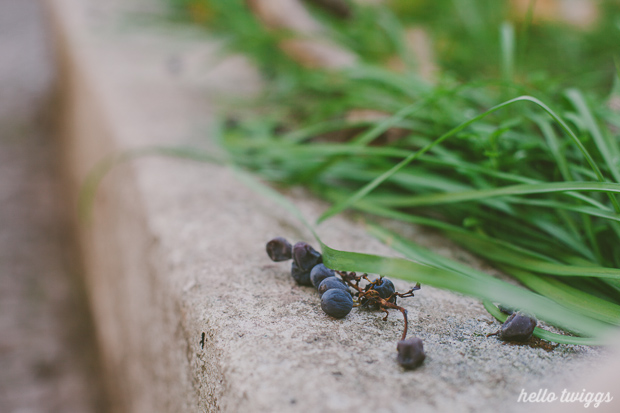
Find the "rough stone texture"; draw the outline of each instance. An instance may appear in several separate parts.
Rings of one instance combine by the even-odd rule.
[[[571,382],[605,362],[605,353],[591,348],[561,345],[552,352],[523,346],[506,345],[486,335],[499,327],[475,300],[425,286],[412,299],[402,300],[411,317],[411,333],[422,338],[427,357],[421,369],[406,373],[396,364],[396,345],[403,325],[398,313],[392,313],[385,323],[377,313],[355,310],[342,320],[331,319],[320,310],[318,294],[310,287],[297,287],[289,276],[290,263],[271,263],[264,252],[267,240],[280,235],[292,241],[312,241],[309,233],[274,203],[242,185],[228,168],[179,160],[146,158],[115,167],[105,178],[96,195],[92,222],[82,227],[82,239],[88,272],[86,281],[92,301],[108,378],[114,389],[113,411],[149,412],[154,411],[303,412],[518,411],[532,406],[516,403],[522,387],[531,392],[553,385],[581,388],[583,382]],[[214,151],[207,132],[218,100],[256,91],[257,77],[239,57],[216,62],[215,43],[189,30],[179,33],[129,24],[107,4],[91,0],[49,0],[62,50],[66,163],[75,180],[74,190],[100,158],[116,151],[149,144],[194,145]],[[319,229],[324,241],[335,248],[392,255],[388,248],[369,238],[358,225],[337,217]],[[432,234],[413,228],[408,231],[417,240],[447,254],[484,266]],[[298,190],[287,193],[310,220],[315,219],[326,206]],[[407,289],[406,283],[395,280],[397,289]]]
[[[0,4],[0,412],[96,412],[105,410],[103,395],[100,388],[95,341],[87,304],[80,282],[79,263],[75,258],[71,224],[64,212],[64,193],[57,165],[57,147],[50,132],[49,112],[53,67],[41,8],[37,0],[2,0]]]

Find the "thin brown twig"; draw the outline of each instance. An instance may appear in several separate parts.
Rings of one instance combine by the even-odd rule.
[[[396,304],[396,297],[406,298],[414,296],[414,291],[419,290],[421,287],[419,283],[405,293],[394,292],[387,299],[380,296],[378,291],[374,289],[374,286],[381,285],[383,277],[373,281],[368,278],[368,274],[357,275],[355,272],[337,271],[337,272],[346,284],[357,291],[358,303],[364,301],[364,306],[376,307],[387,314],[382,320],[386,321],[389,314],[388,308],[394,309],[399,311],[403,314],[404,324],[404,328],[401,340],[405,340],[408,332],[408,314],[406,309]],[[369,281],[370,288],[362,289],[359,284],[362,280]]]

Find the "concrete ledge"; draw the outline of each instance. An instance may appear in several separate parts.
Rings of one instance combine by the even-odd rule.
[[[277,234],[293,240],[312,240],[295,221],[272,203],[239,184],[225,167],[168,159],[143,159],[114,168],[97,192],[93,223],[80,227],[88,287],[115,412],[199,412],[208,411],[249,412],[414,411],[516,411],[529,406],[517,403],[520,391],[563,386],[604,362],[600,350],[564,345],[551,352],[519,346],[507,346],[484,336],[498,327],[475,300],[427,287],[406,303],[411,317],[412,333],[424,339],[428,357],[422,369],[404,373],[395,362],[395,347],[402,325],[399,314],[393,313],[385,323],[377,313],[354,311],[343,320],[332,320],[320,310],[318,295],[310,288],[296,286],[288,274],[289,265],[269,262],[263,244]],[[151,144],[190,144],[211,148],[204,135],[219,95],[228,94],[242,95],[255,92],[259,79],[241,58],[215,61],[216,44],[189,31],[178,34],[127,24],[127,12],[106,2],[90,0],[47,0],[55,28],[62,72],[62,122],[67,171],[76,194],[88,171],[107,154]],[[393,254],[346,219],[334,219],[320,231],[327,243],[337,248]],[[412,236],[449,254],[473,260],[435,236],[411,228]],[[317,216],[326,206],[294,191],[290,195],[310,219]],[[407,284],[396,282],[404,290]]]

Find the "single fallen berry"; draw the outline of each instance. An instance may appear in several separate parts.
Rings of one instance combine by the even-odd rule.
[[[348,286],[336,276],[326,278],[319,284],[318,291],[321,297],[326,291],[333,289],[339,289],[348,292],[350,291]]]
[[[292,258],[292,246],[285,238],[281,237],[276,237],[268,242],[266,245],[266,249],[267,253],[271,260],[277,262],[284,261],[288,260]]]
[[[417,337],[411,337],[407,339],[397,342],[397,349],[398,353],[397,360],[402,367],[406,369],[413,369],[421,365],[425,358],[425,355],[423,347],[423,341]]]
[[[323,280],[329,277],[335,276],[335,271],[326,267],[322,263],[314,266],[311,271],[310,276],[311,282],[317,290],[319,286]]]
[[[537,324],[537,320],[533,317],[520,312],[516,312],[509,316],[502,326],[499,332],[499,338],[504,341],[512,341],[523,342],[529,340]]]
[[[324,293],[321,298],[321,307],[325,313],[335,318],[343,318],[350,312],[353,307],[353,300],[351,295],[349,292],[336,288],[332,288]]]

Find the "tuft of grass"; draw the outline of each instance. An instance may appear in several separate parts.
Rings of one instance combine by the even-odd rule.
[[[603,21],[587,34],[560,24],[539,24],[531,8],[523,20],[511,14],[506,2],[488,0],[441,2],[392,0],[380,8],[354,5],[346,21],[312,8],[334,41],[360,55],[358,66],[336,70],[309,70],[299,65],[278,48],[278,41],[291,34],[264,29],[242,0],[170,0],[174,19],[194,19],[223,40],[227,49],[248,55],[265,75],[265,95],[242,108],[229,107],[216,134],[243,181],[285,206],[318,236],[318,231],[275,191],[261,185],[240,169],[248,170],[277,186],[302,185],[333,204],[316,224],[351,209],[367,218],[382,217],[434,228],[520,282],[520,288],[440,256],[369,221],[367,231],[397,249],[407,260],[337,251],[321,243],[326,265],[342,270],[380,273],[440,287],[480,298],[491,314],[502,319],[493,302],[528,310],[546,322],[582,337],[560,335],[536,329],[537,336],[557,343],[598,344],[620,324],[620,206],[616,195],[620,190],[620,115],[607,107],[606,98],[619,76],[614,62],[620,6],[612,2],[601,2]],[[415,74],[415,58],[406,46],[404,30],[412,25],[423,26],[434,39],[441,73],[434,85]],[[395,57],[405,63],[401,71],[390,70],[387,63]],[[353,120],[360,109],[377,116]]]

